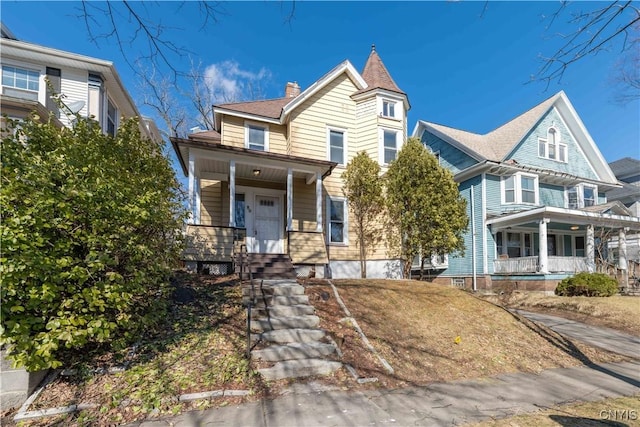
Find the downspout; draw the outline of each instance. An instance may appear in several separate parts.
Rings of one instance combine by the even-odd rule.
[[[470,206],[471,217],[472,235],[472,288],[475,293],[477,290],[477,280],[476,257],[476,241],[475,218],[475,205],[474,188],[472,184],[470,190],[471,191],[470,196],[471,201]]]

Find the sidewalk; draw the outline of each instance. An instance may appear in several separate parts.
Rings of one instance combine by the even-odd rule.
[[[640,338],[620,332],[612,329],[600,327],[596,327],[579,322],[555,316],[530,312],[522,310],[512,310],[515,312],[535,322],[541,323],[558,333],[569,338],[581,341],[593,346],[599,347],[614,352],[636,358],[640,358]]]
[[[307,426],[452,426],[481,421],[493,417],[504,417],[539,410],[543,408],[580,401],[594,401],[606,398],[640,393],[640,359],[633,362],[607,364],[547,370],[537,374],[517,373],[473,380],[431,384],[423,387],[412,387],[394,390],[303,392],[291,393],[273,400],[266,400],[234,406],[184,413],[176,417],[130,424],[138,427],[246,426],[266,427]],[[558,317],[518,311],[521,315],[542,323],[561,334],[607,349],[638,358],[640,354],[640,342],[638,338],[607,329],[593,327]]]

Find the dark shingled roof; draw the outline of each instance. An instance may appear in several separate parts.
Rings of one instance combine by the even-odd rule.
[[[288,97],[284,97],[282,98],[270,99],[266,100],[231,103],[216,105],[213,108],[223,109],[246,113],[261,116],[268,118],[279,119],[284,106],[296,98]]]
[[[626,157],[615,161],[608,164],[618,179],[627,177],[633,175],[640,174],[640,160],[629,157]]]

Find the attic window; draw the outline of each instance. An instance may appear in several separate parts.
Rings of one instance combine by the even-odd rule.
[[[387,100],[383,100],[382,103],[382,110],[381,114],[384,118],[385,117],[395,118],[395,104],[397,104],[393,101]]]
[[[550,127],[547,132],[547,139],[539,138],[539,157],[566,163],[568,160],[567,149],[567,145],[560,142],[560,134],[554,127]]]
[[[245,147],[252,150],[265,151],[269,151],[269,131],[268,127],[261,124],[255,123],[245,122]]]

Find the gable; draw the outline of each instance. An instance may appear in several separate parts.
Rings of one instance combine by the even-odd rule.
[[[437,136],[425,130],[421,136],[421,142],[434,153],[438,152],[440,157],[440,165],[451,171],[454,175],[467,168],[476,164],[478,162],[468,155]]]
[[[347,142],[350,147],[356,141],[355,128],[355,102],[350,96],[358,89],[346,73],[335,78],[307,99],[291,112],[289,125],[290,129],[291,154],[316,158],[325,160],[327,157],[326,143],[327,139],[327,127],[345,129],[347,136]],[[349,157],[356,153],[347,152]]]
[[[600,179],[582,149],[577,140],[566,124],[562,117],[556,108],[551,108],[515,147],[504,161],[514,160],[520,164],[569,174],[589,179],[596,180]],[[552,127],[556,129],[560,144],[566,145],[567,153],[567,161],[563,162],[544,158],[539,156],[539,140],[548,138],[548,130]]]

